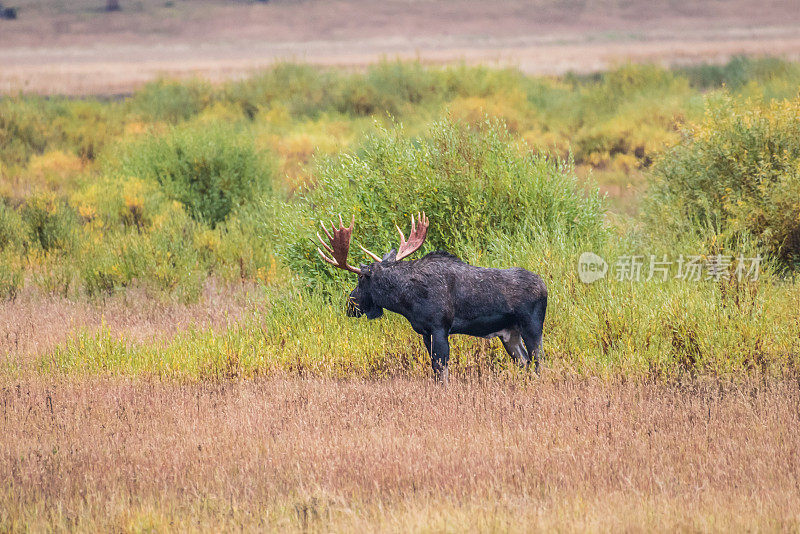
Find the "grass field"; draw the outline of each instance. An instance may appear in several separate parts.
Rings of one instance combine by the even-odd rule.
[[[161,79],[121,99],[20,96],[0,98],[0,524],[0,531],[119,531],[294,530],[309,531],[798,530],[798,389],[800,374],[800,112],[800,65],[783,59],[738,57],[725,64],[673,68],[628,64],[594,75],[530,76],[512,69],[383,61],[359,73],[292,63],[277,65],[252,78],[219,84]],[[424,345],[403,318],[390,315],[374,322],[346,318],[343,303],[355,281],[318,260],[312,240],[320,219],[356,214],[355,241],[381,253],[397,245],[395,225],[408,226],[410,214],[424,209],[432,222],[424,252],[445,248],[477,266],[522,266],[542,275],[550,292],[541,377],[516,369],[497,342],[454,337],[449,388],[434,385]],[[591,284],[582,282],[577,259],[590,250],[608,262],[608,276]],[[667,269],[654,275],[652,262],[669,258]]]
[[[459,381],[446,390],[426,381],[397,379],[378,381],[275,378],[266,380],[187,383],[121,379],[77,380],[31,378],[0,390],[5,433],[0,444],[0,460],[6,490],[0,493],[0,523],[4,530],[149,531],[176,530],[411,531],[663,530],[667,531],[794,530],[798,528],[798,416],[800,404],[796,382],[727,384],[715,382],[668,385],[572,378],[552,380],[546,375],[541,379]]]

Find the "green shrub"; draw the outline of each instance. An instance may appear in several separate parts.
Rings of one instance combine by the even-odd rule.
[[[207,274],[200,263],[198,251],[193,245],[193,236],[197,229],[197,224],[187,217],[174,216],[169,218],[158,228],[151,235],[147,252],[148,256],[148,269],[145,274],[148,281],[155,284],[156,288],[166,293],[174,294],[184,301],[193,301],[199,296],[202,285]]]
[[[684,141],[659,160],[651,186],[648,210],[651,222],[659,228],[670,225],[678,231],[701,232],[709,226],[727,239],[738,239],[748,235],[756,237],[765,252],[777,259],[786,267],[800,268],[800,99],[763,104],[738,100],[726,94],[709,99],[705,119],[688,132]]]
[[[617,112],[619,107],[627,105],[638,99],[646,99],[657,102],[660,97],[665,95],[688,94],[689,88],[688,81],[672,72],[656,65],[625,64],[615,69],[598,75],[598,79],[593,79],[583,83],[576,83],[574,87],[576,99],[570,99],[564,102],[568,108],[567,112],[572,115],[578,114],[577,120],[584,124],[599,117],[606,117]]]
[[[490,254],[495,243],[502,240],[559,239],[566,237],[575,242],[597,239],[603,235],[600,199],[594,191],[587,198],[580,193],[570,164],[534,154],[525,146],[511,139],[500,123],[490,123],[476,131],[451,121],[434,123],[423,138],[407,138],[401,128],[369,135],[356,153],[324,161],[319,168],[317,186],[305,194],[301,203],[285,207],[289,213],[279,218],[285,223],[281,229],[282,256],[291,268],[308,279],[319,281],[332,273],[316,256],[314,238],[320,220],[329,221],[339,212],[349,220],[353,213],[358,223],[353,240],[380,254],[398,245],[395,223],[407,230],[412,214],[425,210],[432,223],[424,251],[443,249],[468,257]]]
[[[351,73],[344,75],[337,72],[307,65],[280,64],[249,80],[232,84],[224,91],[225,98],[240,105],[245,115],[253,119],[259,109],[285,107],[294,118],[308,117],[315,118],[322,113],[335,112],[358,116],[400,113],[406,104],[416,105],[429,100],[441,100],[449,93],[444,83],[447,77],[442,69],[425,68],[420,62],[383,61],[368,68],[366,73]]]
[[[525,93],[535,92],[538,85],[549,85],[548,81],[543,79],[533,79],[523,74],[520,70],[513,68],[498,68],[483,66],[469,66],[463,64],[435,70],[443,97],[449,99],[456,97],[477,97],[482,98],[521,91]]]
[[[161,213],[148,231],[143,232],[130,228],[123,228],[107,233],[103,239],[94,240],[87,244],[87,249],[80,259],[80,275],[85,292],[91,296],[104,296],[127,287],[136,286],[154,290],[156,294],[173,295],[185,301],[191,301],[197,298],[207,273],[200,259],[200,254],[194,244],[194,237],[200,225],[192,219],[178,206]]]
[[[406,105],[417,105],[429,100],[441,100],[447,96],[442,81],[442,71],[425,67],[419,62],[384,61],[370,67],[365,76],[351,75],[342,84],[341,95],[337,108],[340,112],[355,115],[389,114],[398,115]]]
[[[504,97],[511,94],[525,95],[533,83],[518,71],[511,69],[498,69],[461,66],[442,68],[429,68],[418,62],[382,61],[368,69],[365,75],[354,74],[340,80],[340,97],[336,110],[353,115],[396,115],[410,114],[429,104],[440,104],[456,98],[473,98]]]
[[[25,226],[19,214],[13,209],[0,201],[0,251],[20,246],[25,242]]]
[[[723,65],[704,64],[682,68],[677,71],[688,79],[692,87],[703,89],[726,87],[733,90],[738,89],[750,82],[769,82],[781,78],[788,78],[797,80],[800,76],[800,69],[797,64],[778,58],[752,58],[745,56],[736,56]]]
[[[165,195],[157,182],[133,177],[119,178],[107,176],[101,176],[71,198],[84,222],[89,223],[100,220],[104,231],[129,228],[141,232],[150,228],[156,217],[167,212],[172,202]]]
[[[572,137],[572,145],[576,162],[589,164],[598,169],[607,168],[612,161],[620,156],[628,156],[633,167],[646,167],[650,165],[654,157],[679,141],[680,137],[675,127],[676,118],[685,107],[685,103],[672,99],[665,98],[656,104],[648,99],[640,99],[620,105],[618,112],[608,119],[594,121],[579,128]]]
[[[183,121],[187,120],[196,115],[206,107],[211,104],[214,98],[211,87],[208,83],[197,80],[186,82],[182,82],[166,80],[159,80],[146,85],[133,96],[129,101],[130,108],[145,120],[152,121],[162,121],[174,124]]]
[[[277,106],[282,106],[288,109],[293,117],[315,117],[323,111],[332,111],[335,107],[341,77],[334,71],[329,71],[308,65],[288,64],[275,65],[260,75],[247,80],[231,84],[224,90],[224,98],[241,106],[244,115],[253,119],[259,109],[267,109]]]
[[[138,235],[132,232],[111,232],[103,237],[104,239],[91,242],[84,254],[78,259],[79,265],[79,272],[84,291],[91,297],[109,295],[116,291],[132,285],[135,280],[141,280],[146,272],[149,264],[148,249],[149,241],[148,236]]]
[[[444,88],[441,83],[441,69],[435,69],[427,68],[419,62],[404,62],[399,61],[383,61],[371,67],[368,71],[366,79],[367,83],[373,86],[382,94],[388,95],[398,102],[417,104],[431,98],[440,98]]]
[[[112,167],[108,170],[109,174],[123,174],[158,183],[168,198],[181,202],[194,219],[214,226],[224,220],[237,207],[251,200],[255,196],[270,189],[273,170],[272,164],[267,155],[256,153],[252,140],[240,131],[217,125],[188,124],[174,129],[164,136],[149,136],[138,142],[123,148],[118,168]]]
[[[285,108],[293,118],[317,117],[321,114],[335,112],[353,116],[384,115],[396,115],[414,111],[417,106],[446,101],[456,96],[467,97],[485,97],[500,93],[525,90],[528,80],[524,75],[512,69],[501,70],[489,68],[460,66],[444,68],[429,68],[418,62],[383,61],[369,67],[365,73],[342,73],[308,65],[280,64],[253,78],[228,85],[222,92],[222,98],[240,106],[245,116],[253,119],[261,109]]]
[[[75,212],[69,207],[65,201],[51,194],[41,193],[28,198],[21,210],[21,217],[26,227],[28,242],[46,252],[60,250],[68,250],[74,242],[77,229],[77,220]]]
[[[85,160],[93,160],[100,152],[107,143],[122,134],[123,128],[122,117],[117,111],[119,106],[115,104],[105,104],[95,101],[76,101],[78,102],[63,103],[63,107],[57,115],[48,121],[47,127],[60,135],[60,148],[65,149]]]
[[[357,79],[353,77],[347,79],[343,84],[339,92],[338,100],[336,104],[336,110],[341,113],[358,116],[369,116],[381,111],[391,114],[397,114],[397,107],[396,102],[392,102],[386,95],[380,93],[373,85],[367,84],[361,79]]]
[[[207,268],[208,272],[232,281],[255,280],[271,283],[277,275],[273,251],[275,244],[273,235],[262,235],[259,231],[258,219],[264,215],[259,206],[252,206],[233,216],[213,230],[199,227],[194,236],[194,248],[197,252],[199,262]]]
[[[39,98],[32,97],[28,98],[0,98],[0,161],[6,165],[17,164],[24,164],[32,154],[43,152],[52,141],[51,133],[47,126],[44,101]]]
[[[597,89],[597,94],[606,102],[623,101],[644,93],[653,93],[664,92],[686,87],[685,82],[670,71],[656,65],[648,64],[626,64],[603,74],[601,83]]]
[[[71,258],[61,254],[53,254],[45,257],[43,262],[32,272],[31,280],[34,286],[38,288],[41,292],[47,295],[58,296],[65,298],[70,295],[70,291],[73,287],[77,270],[74,263]]]
[[[9,251],[5,251],[0,248],[0,302],[8,300],[13,300],[17,295],[23,286],[24,281],[23,272],[18,260],[18,256]]]
[[[20,97],[12,99],[0,99],[0,160],[6,164],[24,165],[32,155],[41,154],[47,151],[62,150],[88,160],[93,159],[107,142],[123,132],[123,119],[119,105],[89,100],[83,101],[73,101],[63,98]]]

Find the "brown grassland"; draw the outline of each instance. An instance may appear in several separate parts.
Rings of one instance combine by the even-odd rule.
[[[446,390],[430,382],[397,378],[377,381],[274,378],[245,381],[176,383],[156,380],[25,378],[0,385],[0,417],[4,430],[0,453],[3,489],[0,493],[0,530],[151,531],[171,530],[422,531],[656,530],[665,531],[797,530],[800,526],[800,395],[796,381],[695,382],[668,384],[545,376],[538,380],[458,379]]]

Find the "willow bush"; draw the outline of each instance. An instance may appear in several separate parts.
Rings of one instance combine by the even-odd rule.
[[[168,198],[181,202],[194,219],[208,224],[213,227],[225,220],[232,211],[271,188],[273,168],[269,155],[257,152],[251,139],[240,130],[218,124],[189,124],[170,130],[167,134],[147,136],[132,144],[124,146],[117,166],[110,166],[107,172],[136,177],[158,183]]]
[[[401,127],[380,130],[368,136],[357,150],[321,162],[315,186],[307,190],[300,201],[283,206],[290,214],[282,228],[282,256],[290,267],[305,278],[316,281],[328,278],[330,270],[318,261],[314,239],[320,220],[333,221],[340,214],[349,221],[354,214],[357,226],[353,239],[376,252],[386,252],[398,243],[397,225],[407,230],[412,214],[424,210],[432,223],[423,252],[444,249],[469,259],[477,255],[490,254],[495,242],[507,240],[523,243],[532,239],[567,239],[576,243],[596,242],[604,236],[602,203],[596,190],[586,194],[579,187],[570,162],[536,153],[510,136],[501,122],[491,122],[476,130],[455,121],[435,122],[421,137],[406,136]]]
[[[757,241],[764,253],[776,259],[784,268],[796,270],[800,265],[800,98],[764,103],[738,99],[725,93],[709,98],[705,118],[687,130],[681,143],[666,153],[657,164],[651,185],[648,212],[652,227],[668,225],[675,232],[703,233],[709,231],[715,232],[722,241],[740,241],[750,236]]]

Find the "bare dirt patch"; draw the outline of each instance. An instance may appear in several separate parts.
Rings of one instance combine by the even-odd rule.
[[[0,92],[13,93],[19,91],[48,94],[98,94],[127,92],[158,76],[202,76],[216,81],[241,77],[281,60],[359,68],[384,58],[417,58],[425,62],[444,63],[458,61],[516,66],[529,73],[549,74],[594,71],[625,60],[670,63],[724,61],[736,54],[773,55],[800,58],[800,12],[790,0],[736,0],[687,3],[609,0],[586,1],[556,0],[481,2],[470,0],[453,0],[368,2],[363,0],[288,2],[275,1],[260,5],[213,2],[129,2],[122,13],[102,13],[95,2],[83,0],[65,6],[36,0],[21,0],[19,21],[0,21],[0,47],[3,51],[3,66],[0,70]]]

